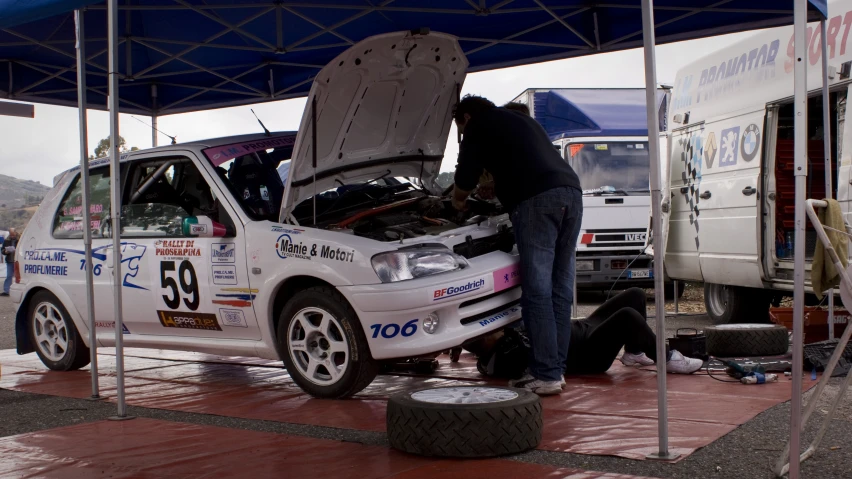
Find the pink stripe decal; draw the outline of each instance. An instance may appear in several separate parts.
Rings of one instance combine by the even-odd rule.
[[[214,166],[218,166],[225,162],[243,155],[258,151],[287,146],[292,146],[295,141],[295,135],[290,135],[286,136],[275,137],[209,148],[202,151],[206,157],[212,162]]]
[[[497,292],[513,287],[521,283],[520,279],[519,264],[506,267],[493,272],[494,291]]]

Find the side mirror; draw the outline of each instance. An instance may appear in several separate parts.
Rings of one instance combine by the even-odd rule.
[[[210,218],[206,216],[191,216],[183,219],[182,228],[183,236],[192,237],[210,238],[215,237],[230,237],[234,235],[225,225],[214,221]]]

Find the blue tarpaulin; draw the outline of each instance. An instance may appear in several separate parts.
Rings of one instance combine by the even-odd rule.
[[[353,43],[379,33],[424,28],[457,35],[474,71],[639,47],[642,43],[641,1],[627,0],[606,3],[586,0],[352,0],[119,0],[119,22],[120,108],[122,112],[158,115],[305,96],[317,71]],[[88,98],[90,108],[106,108],[107,75],[106,7],[103,2],[80,0],[0,0],[0,98],[73,106],[77,104],[73,8],[85,6]],[[792,23],[792,0],[659,0],[655,1],[656,41],[663,43]],[[826,9],[825,0],[811,1],[814,20]]]
[[[645,89],[553,89],[532,91],[532,114],[553,140],[569,137],[590,136],[596,137],[641,136],[648,136]],[[665,98],[665,91],[659,90],[657,95],[658,109]]]

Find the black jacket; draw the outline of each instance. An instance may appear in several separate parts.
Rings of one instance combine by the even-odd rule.
[[[18,240],[17,238],[7,238],[3,241],[2,248],[0,250],[0,254],[2,254],[5,263],[14,263],[15,259],[15,253],[7,253],[6,248],[10,246],[17,248]]]

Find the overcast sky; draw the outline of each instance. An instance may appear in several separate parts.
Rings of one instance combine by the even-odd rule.
[[[642,49],[625,51],[484,72],[468,75],[462,93],[473,93],[484,96],[499,104],[509,101],[527,88],[644,87],[644,73]],[[35,105],[35,119],[0,117],[0,174],[36,181],[51,187],[54,175],[79,163],[79,136],[77,112],[75,108]],[[161,117],[159,121],[159,129],[183,142],[222,136],[262,132],[251,112],[252,107],[270,131],[297,130],[305,103],[305,98],[277,102]],[[656,48],[658,83],[673,84],[677,70],[697,58],[741,40],[755,33],[743,33],[665,45]],[[120,134],[126,139],[128,146],[136,146],[143,149],[152,146],[150,117],[134,116],[146,125],[128,115],[120,115]],[[89,115],[89,152],[93,150],[99,140],[109,135],[107,112],[91,111]],[[453,171],[457,153],[456,133],[453,126],[441,171]],[[169,144],[170,138],[159,135],[159,145]]]

